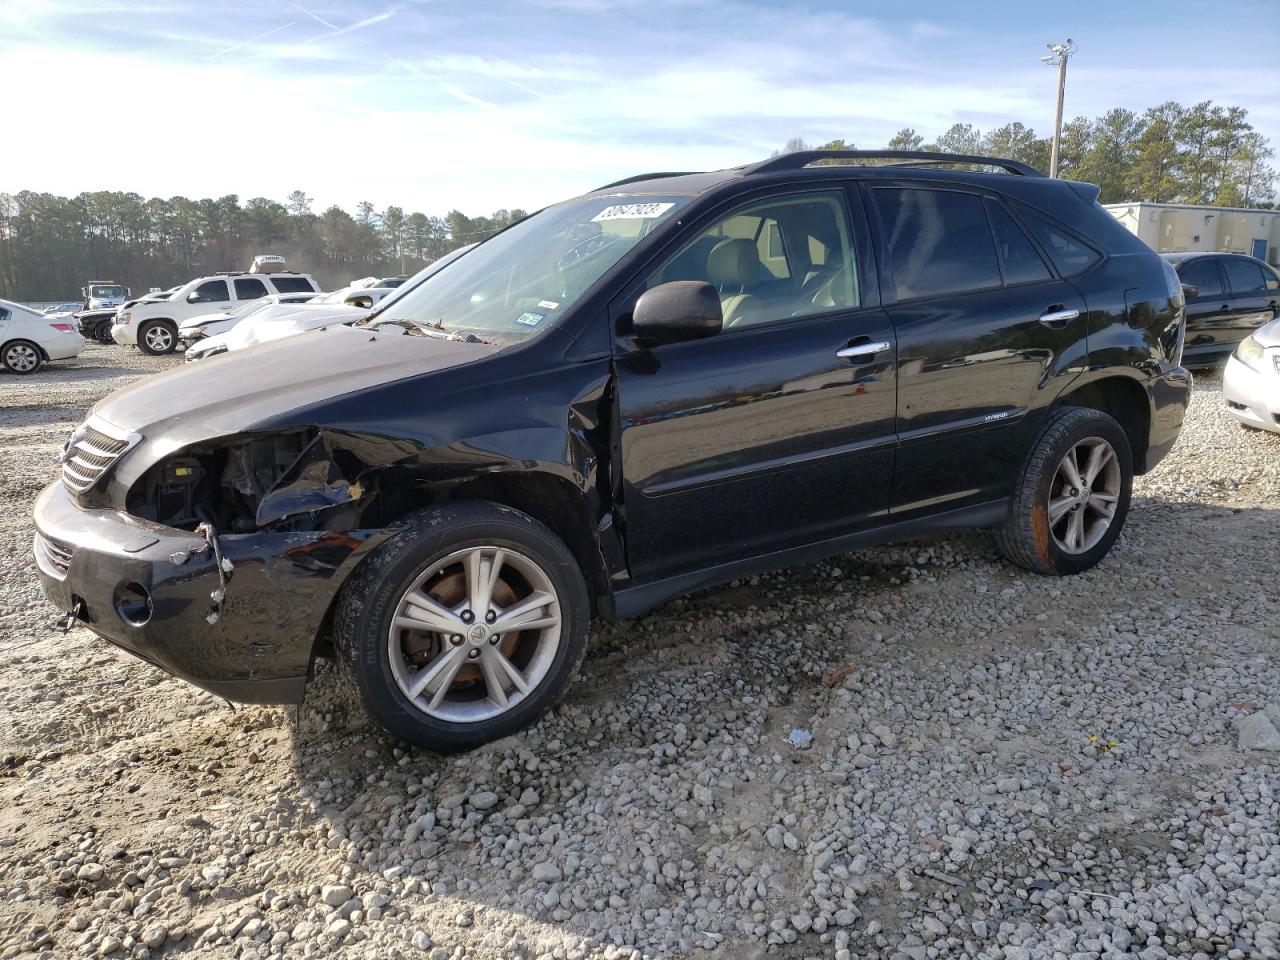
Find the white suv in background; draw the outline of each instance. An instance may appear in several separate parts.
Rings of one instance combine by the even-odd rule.
[[[228,272],[192,280],[165,299],[145,298],[118,313],[111,328],[111,337],[119,344],[136,345],[145,353],[156,355],[172,352],[178,344],[180,323],[188,318],[217,311],[227,312],[246,302],[274,294],[318,292],[320,288],[310,275],[295,273],[270,273]]]

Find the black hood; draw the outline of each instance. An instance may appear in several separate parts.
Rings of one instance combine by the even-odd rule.
[[[379,332],[339,325],[235,352],[217,355],[139,381],[102,399],[93,409],[93,415],[123,430],[182,444],[250,429],[255,424],[299,408],[359,390],[483,359],[500,350],[500,346]]]

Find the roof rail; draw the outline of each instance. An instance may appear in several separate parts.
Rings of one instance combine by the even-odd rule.
[[[690,175],[689,171],[681,172],[656,172],[637,175],[615,181],[593,189],[591,192],[596,192],[606,189],[646,180],[667,178]]]
[[[1026,164],[1010,159],[975,155],[920,151],[816,149],[792,152],[747,166],[743,172],[749,174],[801,169],[823,160],[878,160],[889,161],[886,165],[903,165],[914,166],[952,164],[970,164],[999,167],[1012,174],[1031,177],[1045,177],[1042,172]]]

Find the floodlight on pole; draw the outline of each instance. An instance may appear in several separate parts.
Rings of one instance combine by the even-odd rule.
[[[1050,54],[1039,58],[1047,65],[1058,67],[1058,79],[1054,134],[1052,142],[1049,177],[1058,177],[1063,109],[1067,63],[1078,47],[1073,40],[1068,39],[1063,42],[1046,44]]]

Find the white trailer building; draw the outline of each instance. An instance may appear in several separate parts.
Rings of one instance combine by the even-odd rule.
[[[1123,225],[1159,253],[1193,251],[1244,253],[1275,265],[1280,265],[1280,211],[1251,208],[1233,208],[1198,205],[1130,202],[1105,204],[1105,208]]]

